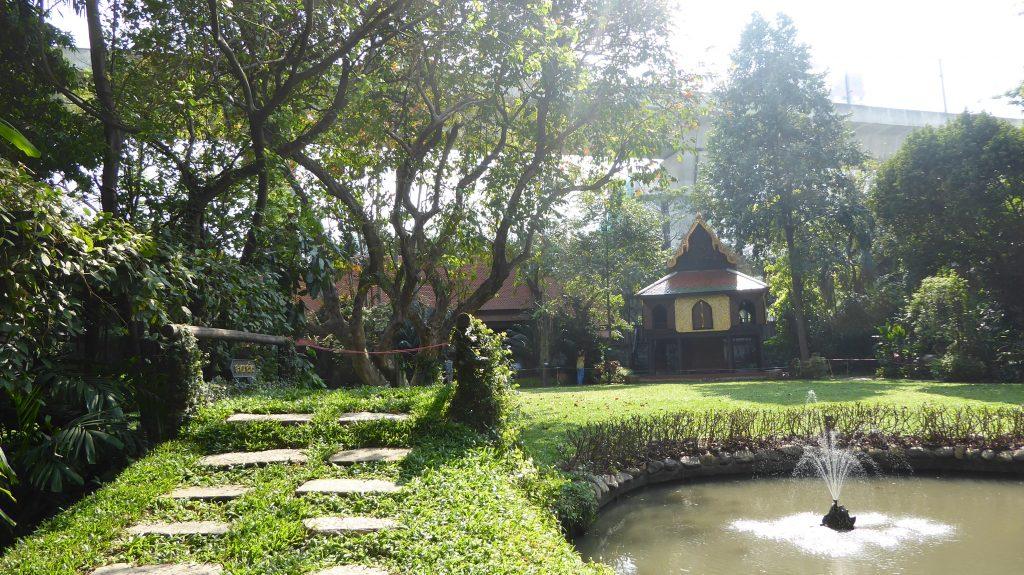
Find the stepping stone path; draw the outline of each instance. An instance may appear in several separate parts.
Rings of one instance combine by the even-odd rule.
[[[235,452],[212,455],[204,457],[199,461],[200,466],[215,468],[246,467],[257,466],[278,463],[293,463],[304,464],[309,460],[301,450],[295,449],[274,449],[265,451],[251,452]]]
[[[351,413],[346,413],[339,417],[339,423],[346,425],[364,422],[388,420],[386,421],[404,421],[410,419],[411,415],[405,414],[379,413],[368,412],[355,412]]]
[[[389,572],[376,568],[361,566],[338,566],[321,570],[314,573],[313,575],[389,575]]]
[[[91,575],[221,575],[223,570],[220,565],[210,564],[163,564],[139,566],[134,566],[124,563],[120,563],[99,568],[93,571]]]
[[[382,480],[336,479],[319,479],[308,481],[296,489],[296,494],[300,495],[316,493],[335,494],[391,493],[399,491],[400,487],[393,482]]]
[[[313,414],[295,413],[271,414],[260,414],[238,413],[228,417],[226,421],[230,423],[265,422],[276,422],[285,425],[297,425],[309,423],[313,419]]]
[[[237,485],[222,485],[224,486],[206,487],[190,487],[177,489],[168,494],[163,496],[164,498],[184,500],[215,501],[225,501],[237,498],[249,491],[248,487]]]
[[[360,448],[358,449],[344,450],[334,454],[329,459],[330,463],[341,465],[349,465],[358,463],[379,462],[395,462],[403,460],[411,450],[404,448]]]
[[[238,467],[249,467],[280,463],[305,464],[309,458],[299,449],[272,449],[258,452],[233,452],[205,456],[198,461],[201,467],[220,469]],[[398,527],[398,523],[390,518],[325,516],[305,519],[303,523],[311,533],[333,535],[370,533]],[[319,479],[308,481],[297,488],[296,495],[316,493],[336,494],[394,493],[402,489],[394,482],[376,479]],[[97,568],[91,575],[222,575],[223,569],[220,565],[187,563],[134,566],[125,562]],[[130,535],[223,535],[231,528],[228,523],[216,521],[186,521],[139,523],[126,530]],[[251,488],[241,485],[197,486],[179,488],[161,497],[169,499],[206,501],[227,501],[244,495]],[[376,462],[395,462],[404,459],[411,450],[402,448],[361,448],[341,451],[330,457],[329,462],[341,465]],[[226,418],[228,423],[275,422],[284,425],[309,424],[314,414],[299,413],[265,414],[237,413]],[[375,421],[403,421],[411,418],[408,414],[354,412],[341,415],[337,423],[344,425]],[[378,568],[356,565],[324,568],[312,575],[389,575],[387,571]]]
[[[227,533],[230,527],[228,523],[213,521],[188,521],[184,522],[169,522],[143,523],[132,526],[126,531],[130,534],[137,535],[219,535]]]
[[[397,528],[397,522],[392,519],[365,517],[338,517],[329,516],[305,519],[303,523],[309,531],[319,534],[335,535],[372,533],[380,530]]]

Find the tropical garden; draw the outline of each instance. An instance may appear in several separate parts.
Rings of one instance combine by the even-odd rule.
[[[891,406],[919,409],[890,429],[899,438],[975,437],[1007,447],[1024,435],[1024,308],[1017,291],[1024,280],[1024,129],[986,114],[968,114],[910,135],[895,156],[879,164],[860,151],[789,19],[753,17],[736,49],[730,75],[714,88],[698,70],[681,70],[669,50],[668,2],[262,1],[68,2],[89,26],[87,52],[51,23],[44,2],[0,2],[0,294],[0,571],[15,573],[85,573],[108,564],[211,563],[235,573],[309,573],[344,561],[409,573],[606,573],[608,567],[583,560],[565,536],[586,528],[598,505],[581,472],[617,470],[651,454],[593,447],[637,441],[622,417],[641,417],[682,434],[660,418],[676,412],[724,413],[721,425],[738,420],[775,414],[798,408],[811,388],[837,410],[873,404],[854,424],[875,427]],[[633,293],[663,274],[667,214],[652,206],[666,196],[704,214],[743,258],[744,269],[767,280],[776,332],[767,353],[789,380],[672,384],[516,390],[516,374],[585,357],[602,382],[628,382],[629,334],[642,322]],[[527,286],[535,303],[530,320],[499,334],[471,317],[509,281]],[[658,160],[683,150],[702,116],[711,118],[706,165],[694,190],[679,190]],[[403,527],[351,538],[306,537],[305,517],[347,513],[397,521]],[[142,520],[230,522],[224,537],[125,537],[124,530]],[[213,453],[300,449],[309,464],[213,469],[201,462]],[[395,492],[296,497],[297,486],[320,479],[381,480],[402,486]],[[204,338],[167,326],[202,326],[284,337],[301,345],[272,346]],[[325,461],[339,448],[409,449],[403,460],[336,467]],[[832,380],[822,358],[875,358],[877,379]],[[167,499],[175,487],[232,485],[247,489],[228,503]],[[310,415],[303,425],[227,422],[234,413]],[[352,412],[404,416],[338,426]],[[232,361],[254,360],[254,378],[232,378]],[[971,410],[937,425],[929,410]],[[705,441],[702,428],[672,441]],[[962,429],[967,421],[985,422],[985,434]],[[765,439],[740,433],[730,447]]]

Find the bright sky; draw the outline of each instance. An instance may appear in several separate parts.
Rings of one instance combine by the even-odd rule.
[[[848,0],[842,3],[830,0],[679,0],[674,42],[682,61],[690,70],[722,76],[728,71],[729,56],[738,43],[741,32],[755,10],[770,18],[783,11],[795,21],[802,41],[810,45],[818,69],[829,73],[829,85],[834,87],[836,100],[845,99],[844,78],[849,75],[853,89],[853,102],[868,105],[936,111],[943,111],[943,94],[939,71],[941,59],[948,112],[985,111],[1004,117],[1024,118],[1024,110],[1000,97],[1024,80],[1024,0]],[[67,8],[53,17],[53,23],[71,33],[80,47],[89,45],[84,20]]]
[[[680,0],[675,43],[685,64],[722,76],[728,71],[729,59],[752,12],[759,11],[768,19],[783,11],[795,22],[801,41],[810,45],[816,67],[829,73],[829,86],[840,87],[846,74],[862,85],[863,97],[852,101],[868,105],[936,111],[944,111],[939,69],[941,59],[948,112],[987,111],[999,116],[1024,118],[1024,110],[999,97],[1024,81],[1024,0],[848,0],[840,3],[833,0]],[[836,99],[843,99],[844,90],[836,90]]]

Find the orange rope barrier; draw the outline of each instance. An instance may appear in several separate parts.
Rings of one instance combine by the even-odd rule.
[[[413,348],[391,350],[371,351],[353,350],[330,348],[317,345],[311,340],[301,339],[294,342],[298,346],[303,346],[334,353],[349,354],[385,355],[414,353],[425,350],[439,348],[448,346],[448,343],[443,343]]]

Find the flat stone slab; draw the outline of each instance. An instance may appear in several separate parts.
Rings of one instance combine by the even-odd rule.
[[[340,494],[393,493],[401,489],[396,483],[384,480],[338,479],[320,479],[309,481],[299,486],[296,490],[296,494],[300,495],[313,493]]]
[[[297,449],[274,449],[265,451],[251,452],[235,452],[212,455],[204,457],[199,461],[200,465],[207,467],[220,468],[257,466],[278,463],[305,463],[309,460],[302,451]]]
[[[222,535],[228,532],[230,525],[224,522],[212,521],[188,521],[184,522],[165,522],[143,523],[137,524],[129,528],[127,533],[134,535]]]
[[[224,501],[237,498],[249,491],[249,488],[241,485],[221,485],[223,486],[203,487],[189,487],[176,489],[163,497],[171,499],[188,500],[213,501]]]
[[[410,419],[411,415],[405,414],[379,413],[371,412],[353,412],[344,414],[339,417],[338,422],[344,425],[374,421],[404,421]]]
[[[297,425],[309,423],[313,418],[313,414],[301,413],[265,414],[236,413],[228,417],[226,421],[230,423],[269,422],[276,422],[283,425]]]
[[[397,523],[394,519],[365,517],[343,517],[328,516],[306,519],[302,522],[308,530],[315,533],[334,535],[371,533],[382,530],[397,528]]]
[[[339,566],[327,568],[316,572],[312,575],[389,575],[389,572],[377,568],[354,565],[352,566]]]
[[[406,448],[357,448],[359,449],[344,450],[334,454],[329,458],[329,462],[334,464],[345,465],[370,462],[395,462],[400,461],[406,457],[411,450]]]
[[[98,568],[92,572],[92,575],[219,575],[224,571],[220,565],[212,564],[163,564],[135,566],[125,563],[119,563]]]

